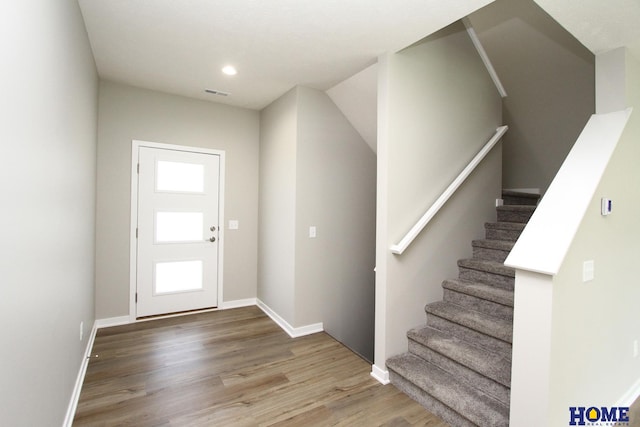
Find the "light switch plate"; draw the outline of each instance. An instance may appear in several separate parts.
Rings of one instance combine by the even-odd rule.
[[[315,226],[310,226],[309,229],[309,238],[316,238],[317,234],[317,231]]]
[[[585,261],[583,264],[583,282],[586,282],[594,280],[595,275],[594,268],[594,262],[595,261],[591,260],[589,261]]]

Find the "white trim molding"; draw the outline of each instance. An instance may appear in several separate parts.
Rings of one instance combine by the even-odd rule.
[[[116,317],[101,319],[96,319],[95,324],[95,328],[98,329],[109,327],[118,326],[127,324],[132,323],[129,316],[119,316],[121,317]]]
[[[83,359],[82,360],[68,407],[63,424],[63,427],[72,427],[82,387],[93,348],[94,343],[98,328],[99,329],[114,326],[124,325],[131,323],[130,316],[121,316],[112,318],[96,319],[95,321],[88,339]]]
[[[247,298],[249,299],[234,300],[221,303],[219,308],[223,310],[238,308],[254,306],[258,305],[256,298]]]
[[[373,366],[372,364],[372,369],[370,375],[383,385],[386,385],[390,383],[389,375],[389,371],[385,369],[380,368],[374,364]]]
[[[464,18],[462,21],[472,42],[484,64],[500,95],[503,98],[507,97],[507,93],[497,73],[490,60],[471,23],[468,18]]]
[[[86,372],[91,355],[92,350],[97,330],[97,322],[94,322],[93,327],[88,339],[85,351],[74,386],[71,397],[63,423],[63,427],[72,427],[80,395]]]
[[[292,327],[289,323],[263,302],[258,299],[257,302],[257,306],[285,331],[291,338],[296,338],[324,331],[323,327],[323,323],[317,323],[299,327]]]

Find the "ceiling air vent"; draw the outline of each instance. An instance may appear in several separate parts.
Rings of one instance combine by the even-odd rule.
[[[205,89],[206,94],[207,93],[225,97],[230,95],[230,93],[217,90],[207,89]]]

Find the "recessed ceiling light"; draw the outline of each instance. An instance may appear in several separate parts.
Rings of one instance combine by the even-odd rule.
[[[222,72],[227,75],[232,76],[237,74],[237,71],[234,66],[228,65],[222,68]]]

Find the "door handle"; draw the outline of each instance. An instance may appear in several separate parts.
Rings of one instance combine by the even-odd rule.
[[[214,232],[215,230],[216,232],[216,227],[215,226],[211,226],[210,229],[210,231]]]
[[[211,242],[215,242],[216,240],[216,238],[212,236],[213,237],[210,237],[209,241]]]

